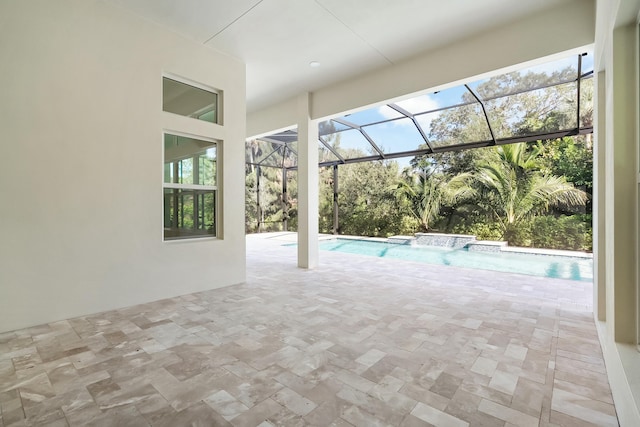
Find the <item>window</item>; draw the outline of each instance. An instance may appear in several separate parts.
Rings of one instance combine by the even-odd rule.
[[[213,91],[202,89],[167,77],[163,77],[163,111],[165,111],[213,123],[218,123],[218,94]]]
[[[203,237],[215,237],[217,224],[216,220],[217,204],[217,152],[218,146],[216,142],[165,133],[164,138],[164,239],[168,240]]]

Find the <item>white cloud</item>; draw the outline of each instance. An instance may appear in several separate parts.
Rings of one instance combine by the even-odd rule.
[[[413,113],[417,113],[431,110],[439,108],[440,106],[437,101],[428,94],[395,103],[402,108],[408,111]]]
[[[439,103],[428,94],[394,103],[395,104],[411,113],[417,113],[432,110],[439,108]],[[397,118],[398,113],[383,106],[378,108],[378,112],[385,118],[390,119]],[[412,125],[411,121],[403,120],[398,120],[390,123],[398,125]]]

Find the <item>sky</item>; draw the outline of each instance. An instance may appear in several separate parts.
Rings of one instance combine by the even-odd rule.
[[[426,143],[412,120],[385,104],[377,106],[335,118],[360,126],[385,154],[404,152],[418,149]],[[442,114],[442,111],[432,111],[448,107],[461,108],[463,113],[477,115],[476,123],[485,121],[481,105],[476,102],[466,107],[452,107],[463,102],[464,93],[469,99],[469,92],[463,84],[438,91],[424,94],[397,102],[394,104],[414,115],[416,120],[432,144],[437,146],[438,140],[431,132],[431,123]],[[378,155],[360,131],[334,121],[333,123],[340,136],[340,148],[345,149],[354,149],[366,155]],[[578,58],[576,54],[561,59],[532,66],[518,71],[521,75],[529,72],[549,74],[572,66],[577,76]],[[587,51],[587,55],[582,57],[582,74],[593,70],[593,53]],[[401,169],[408,166],[413,156],[394,159],[399,163]],[[467,83],[473,91],[491,78],[487,78]],[[484,102],[490,118],[492,101]],[[490,133],[487,125],[486,132],[486,139],[490,139]],[[513,122],[520,118],[514,110]],[[352,157],[358,157],[361,155],[353,152]],[[331,143],[331,134],[325,137]],[[509,136],[497,134],[497,138]],[[458,141],[462,143],[474,141]]]
[[[387,105],[382,105],[350,114],[339,118],[362,127],[365,131],[384,153],[408,151],[418,149],[424,141],[411,119],[407,118]],[[469,91],[462,85],[396,102],[396,105],[413,114],[417,114],[436,109],[448,107],[461,103],[463,94]],[[368,154],[374,154],[369,143],[359,131],[354,129],[348,129],[340,132],[340,147],[358,149]],[[570,67],[574,68],[577,74],[577,54],[569,57],[523,69],[521,73],[533,72],[550,74],[554,71]],[[417,115],[416,119],[429,139],[434,141],[430,134],[430,123],[442,113],[433,112]],[[582,72],[593,71],[593,54],[589,52],[583,57]],[[466,114],[482,114],[480,104],[476,104],[476,108],[464,110]],[[469,87],[474,90],[489,78],[468,83]],[[412,157],[397,159],[401,167],[407,166]],[[393,120],[373,125],[369,124],[384,120]]]

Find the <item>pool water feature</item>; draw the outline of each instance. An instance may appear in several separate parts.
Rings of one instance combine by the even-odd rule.
[[[447,265],[522,274],[580,281],[593,281],[593,264],[591,258],[545,255],[530,253],[514,253],[502,252],[492,253],[469,251],[465,248],[457,249],[389,243],[368,240],[338,239],[320,241],[319,248],[322,250],[405,260],[440,265]]]

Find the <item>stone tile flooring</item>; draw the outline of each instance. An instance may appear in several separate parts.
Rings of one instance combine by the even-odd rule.
[[[329,425],[340,426],[618,426],[591,311],[591,284],[325,252],[321,252],[321,267],[311,271],[295,268],[296,248],[281,246],[287,235],[248,236],[247,283],[113,311],[0,334],[0,426],[38,425],[223,426]]]

